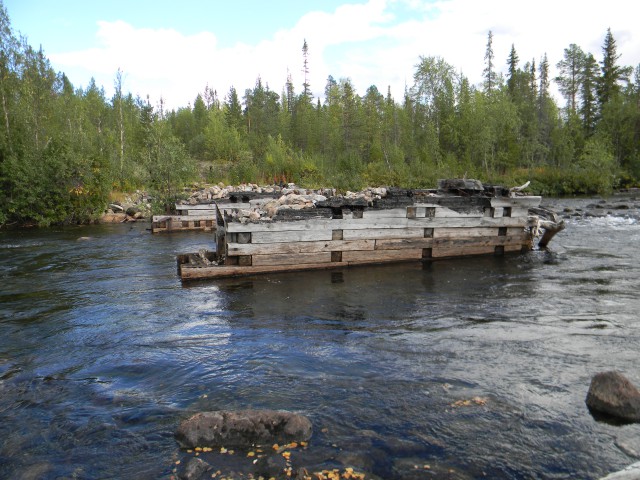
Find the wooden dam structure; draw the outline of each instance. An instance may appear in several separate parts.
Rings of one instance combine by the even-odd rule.
[[[541,197],[520,195],[501,187],[483,187],[480,182],[469,180],[450,180],[441,183],[439,190],[413,190],[389,189],[384,197],[368,202],[361,198],[332,197],[316,203],[313,208],[297,209],[279,209],[273,217],[248,220],[227,204],[222,209],[216,206],[215,236],[217,250],[179,255],[177,260],[180,277],[183,281],[290,271],[341,268],[359,265],[414,261],[431,261],[435,259],[476,255],[501,255],[533,249],[535,237],[543,234],[538,246],[545,246],[554,234],[565,226],[554,214],[540,208]]]

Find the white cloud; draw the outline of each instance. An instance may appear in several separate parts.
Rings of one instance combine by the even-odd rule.
[[[321,96],[328,75],[351,78],[358,92],[363,95],[370,85],[376,85],[383,94],[390,85],[394,97],[399,101],[406,85],[411,86],[413,73],[420,56],[440,56],[476,83],[481,81],[488,30],[493,30],[493,46],[496,66],[504,71],[511,44],[514,44],[522,65],[533,58],[538,64],[543,54],[547,53],[553,76],[564,49],[574,42],[600,59],[605,30],[610,26],[616,39],[621,64],[636,66],[640,61],[640,34],[634,23],[640,7],[622,0],[609,0],[605,9],[600,2],[541,0],[533,4],[509,0],[438,0],[429,2],[414,0],[370,0],[365,3],[343,5],[331,13],[310,12],[302,17],[292,29],[279,31],[255,45],[239,44],[229,48],[221,48],[214,33],[209,32],[187,35],[168,29],[142,29],[123,22],[98,22],[96,36],[100,45],[96,48],[49,55],[55,67],[67,73],[75,84],[86,84],[91,76],[111,95],[116,72],[120,67],[124,73],[124,89],[144,97],[149,94],[154,104],[162,95],[172,108],[186,106],[207,84],[223,98],[232,84],[243,95],[244,89],[253,87],[258,76],[279,94],[290,71],[298,92],[303,82],[301,46],[305,38],[309,46],[310,83],[315,94]],[[408,9],[413,13],[410,18],[402,15]]]

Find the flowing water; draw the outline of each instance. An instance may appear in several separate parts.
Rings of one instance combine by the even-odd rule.
[[[175,254],[211,247],[212,235],[203,233],[149,234],[146,223],[0,232],[0,478],[108,478],[143,479],[170,478],[176,461],[186,461],[191,454],[179,449],[172,435],[180,420],[200,410],[259,408],[284,409],[308,415],[314,426],[313,438],[295,461],[310,470],[352,467],[372,478],[394,479],[415,478],[597,478],[636,461],[640,443],[640,425],[617,425],[595,419],[584,405],[591,375],[604,370],[620,370],[639,386],[638,353],[640,345],[638,244],[640,240],[639,201],[627,197],[630,210],[616,210],[604,217],[573,218],[551,244],[552,252],[535,251],[522,255],[355,268],[347,270],[283,274],[182,284],[176,274]],[[231,456],[212,453],[201,456],[224,474]],[[583,207],[594,200],[563,200],[562,206]],[[238,453],[233,468],[242,474]]]

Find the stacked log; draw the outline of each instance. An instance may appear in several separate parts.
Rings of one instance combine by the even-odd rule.
[[[441,196],[431,192],[389,191],[386,196],[366,201],[356,198],[332,199],[315,203],[315,208],[306,210],[306,215],[294,220],[273,218],[268,221],[225,221],[223,237],[219,237],[218,266],[194,268],[186,264],[181,267],[182,279],[206,278],[305,269],[321,269],[368,264],[404,261],[416,261],[440,258],[525,251],[533,247],[528,215],[529,208],[539,206],[540,197],[484,197]]]

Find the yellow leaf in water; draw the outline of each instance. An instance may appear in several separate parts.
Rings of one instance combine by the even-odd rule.
[[[223,454],[227,453],[227,449],[223,447],[221,447],[220,452],[222,454]]]
[[[277,450],[279,449],[279,445],[277,443],[272,446],[273,450]]]
[[[291,442],[293,443],[288,444],[288,448],[294,449],[298,447],[298,444],[295,442]]]
[[[253,457],[255,456],[255,452],[251,451],[247,453],[247,457]]]
[[[195,450],[196,452],[200,452],[202,451],[202,447],[196,447]]]
[[[289,459],[291,455],[291,453],[287,451],[286,451],[282,453],[282,455],[285,459],[289,460]]]
[[[303,448],[307,447],[308,443],[304,441],[301,441],[300,444]]]

